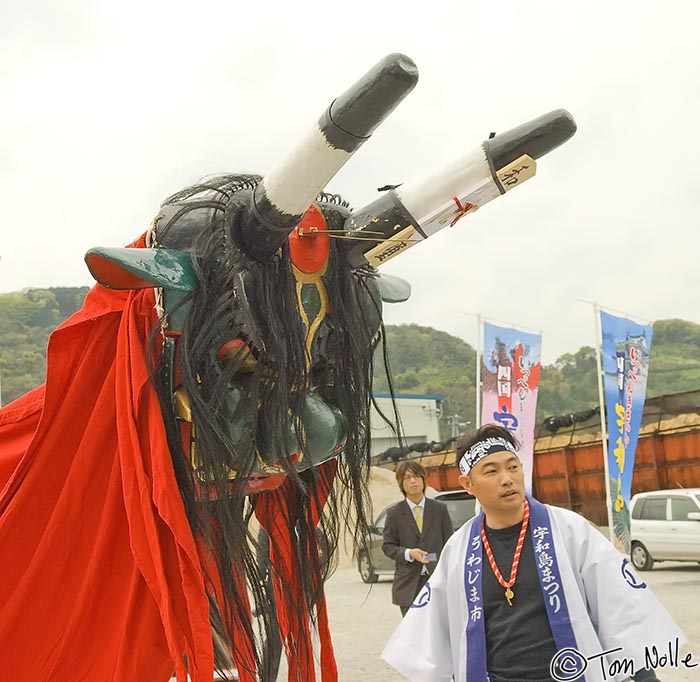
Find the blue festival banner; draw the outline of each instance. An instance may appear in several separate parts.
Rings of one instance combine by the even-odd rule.
[[[607,471],[609,478],[610,498],[608,502],[612,511],[612,527],[615,543],[622,552],[630,553],[630,522],[629,507],[635,454],[645,401],[652,333],[652,325],[641,325],[630,320],[601,311],[602,349],[602,362],[604,378],[608,438]]]
[[[518,452],[523,465],[527,492],[531,493],[537,396],[541,369],[541,335],[529,333],[484,323],[484,346],[482,373],[482,424],[497,423],[511,431],[520,446]]]

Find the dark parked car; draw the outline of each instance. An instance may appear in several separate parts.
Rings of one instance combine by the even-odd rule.
[[[464,490],[460,489],[458,490],[438,492],[433,498],[443,502],[447,505],[449,514],[455,531],[476,515],[476,499]]]
[[[372,583],[377,582],[380,576],[393,577],[395,568],[394,562],[385,555],[382,550],[384,525],[386,521],[387,506],[377,517],[367,538],[368,552],[362,551],[358,557],[358,568],[362,580],[366,583]],[[455,531],[476,514],[476,499],[465,491],[459,490],[438,492],[437,494],[427,496],[445,502]]]

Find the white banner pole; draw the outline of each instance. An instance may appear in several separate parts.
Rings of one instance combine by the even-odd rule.
[[[608,439],[605,408],[604,377],[602,365],[602,332],[600,320],[600,309],[597,304],[593,302],[596,332],[596,354],[601,427],[602,444],[602,448],[604,463],[604,472],[606,496],[606,507],[608,519],[610,541],[615,545],[615,534],[613,524],[612,507],[612,503],[608,457]]]
[[[482,319],[480,313],[477,316],[477,337],[476,360],[476,392],[475,401],[476,405],[475,416],[475,428],[478,429],[481,425],[481,403],[482,397],[481,380],[482,328]]]

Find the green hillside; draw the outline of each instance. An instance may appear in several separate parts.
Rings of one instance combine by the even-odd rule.
[[[44,382],[47,340],[54,328],[79,308],[88,290],[87,286],[79,288],[63,288],[33,289],[22,292],[0,294],[0,365],[2,388],[2,404],[5,404]]]
[[[475,350],[463,340],[432,328],[413,324],[386,327],[387,346],[394,392],[439,394],[444,395],[442,437],[448,437],[451,433],[448,417],[462,423],[474,421],[476,392],[475,382],[476,372]],[[380,347],[375,355],[375,391],[384,392],[388,390],[388,384],[381,367]]]
[[[395,392],[440,394],[444,395],[442,437],[451,436],[451,421],[465,424],[475,419],[475,351],[469,344],[444,332],[412,324],[386,327],[388,353]],[[37,289],[0,295],[0,367],[2,374],[2,404],[9,402],[44,381],[47,339],[52,330],[80,306],[88,288]],[[655,396],[700,388],[700,325],[682,320],[663,320],[655,323],[651,353],[648,396]],[[578,351],[562,355],[554,364],[543,367],[539,391],[538,422],[549,416],[582,411],[598,404],[595,350],[583,346]],[[382,371],[381,346],[377,351],[374,389],[380,393],[390,388]]]
[[[388,353],[394,381],[394,390],[398,392],[427,393],[440,393],[446,397],[443,413],[442,437],[451,435],[446,418],[460,415],[462,422],[473,421],[475,413],[475,350],[462,340],[431,328],[413,325],[387,326]],[[682,320],[662,320],[654,323],[648,389],[648,397],[696,389],[700,388],[700,325]],[[563,354],[554,364],[542,367],[537,416],[538,422],[549,416],[583,411],[598,404],[598,390],[595,349],[585,346],[574,353]],[[375,390],[387,390],[386,379],[375,379]]]

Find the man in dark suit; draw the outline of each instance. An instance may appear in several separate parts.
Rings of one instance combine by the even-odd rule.
[[[395,576],[392,588],[392,601],[399,606],[403,617],[427,581],[447,540],[454,531],[446,504],[424,497],[427,471],[419,463],[409,460],[400,464],[396,470],[396,479],[405,499],[388,508],[383,535],[382,549],[386,556],[394,560],[396,564]]]

